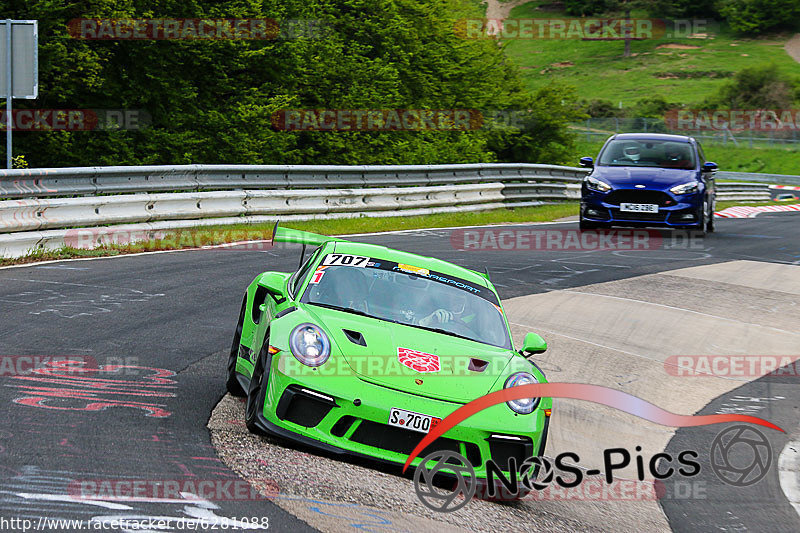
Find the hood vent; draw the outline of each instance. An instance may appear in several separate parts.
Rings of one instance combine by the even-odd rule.
[[[474,358],[471,358],[468,367],[469,371],[481,372],[485,371],[488,366],[488,361],[486,361]]]
[[[346,336],[352,343],[366,347],[367,345],[362,333],[353,330],[343,329],[342,331]]]

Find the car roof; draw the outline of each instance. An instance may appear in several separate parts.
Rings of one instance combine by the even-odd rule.
[[[381,245],[343,241],[332,241],[335,246],[334,250],[338,253],[343,253],[366,256],[372,258],[381,259],[428,269],[478,284],[484,287],[492,287],[484,276],[476,272],[443,260],[389,248]]]
[[[656,140],[691,143],[694,139],[693,138],[681,135],[680,135],[649,133],[623,133],[614,135],[611,139],[620,140]]]

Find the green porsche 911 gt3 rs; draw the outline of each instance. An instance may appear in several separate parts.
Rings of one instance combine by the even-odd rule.
[[[252,432],[273,434],[339,454],[358,455],[400,465],[428,431],[457,408],[488,393],[514,386],[546,381],[544,375],[525,355],[544,352],[546,344],[537,334],[529,333],[520,352],[514,350],[502,304],[487,276],[444,261],[374,245],[352,242],[275,226],[274,241],[318,246],[295,273],[265,272],[256,277],[245,293],[229,359],[227,388],[233,395],[246,397],[246,425]],[[485,477],[487,459],[504,466],[511,456],[521,461],[544,452],[552,398],[531,398],[496,405],[474,415],[435,441],[419,457],[441,449],[458,452],[473,464],[478,478]]]

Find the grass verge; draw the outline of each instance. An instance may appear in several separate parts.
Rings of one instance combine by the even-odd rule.
[[[604,99],[627,108],[645,96],[663,96],[667,101],[697,104],[713,94],[737,72],[747,67],[769,63],[777,66],[780,71],[790,74],[797,73],[797,64],[786,52],[783,47],[790,34],[779,34],[752,39],[733,34],[726,26],[716,27],[712,24],[696,38],[665,36],[631,42],[632,57],[623,57],[624,43],[620,41],[584,41],[578,38],[564,39],[510,39],[506,41],[506,53],[522,70],[522,76],[528,88],[535,90],[553,81],[559,81],[576,87],[579,97],[587,100]],[[513,19],[574,18],[552,9],[554,3],[550,0],[536,0],[514,8],[509,16]],[[647,16],[644,12],[633,13],[634,18]]]
[[[720,211],[729,207],[740,206],[753,206],[776,205],[791,205],[800,203],[800,199],[795,201],[780,202],[772,201],[756,202],[734,201],[720,201],[716,203],[716,210]]]
[[[420,216],[406,216],[375,218],[363,217],[347,219],[301,221],[282,224],[287,227],[328,235],[339,235],[388,231],[508,223],[544,222],[578,214],[578,202],[566,202],[535,207],[501,209],[461,213],[448,213]],[[109,256],[154,251],[190,248],[235,242],[267,239],[271,235],[273,224],[216,226],[167,231],[158,239],[123,245],[108,245],[88,250],[66,246],[56,250],[37,250],[19,258],[0,258],[0,266],[73,258]]]

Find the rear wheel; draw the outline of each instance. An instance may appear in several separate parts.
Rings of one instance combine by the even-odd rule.
[[[226,387],[229,393],[236,397],[243,397],[247,395],[245,391],[240,384],[236,376],[236,364],[240,348],[241,338],[246,309],[246,294],[245,296],[238,320],[227,364],[227,376]]]
[[[265,341],[264,346],[260,352],[254,367],[248,390],[247,397],[245,417],[245,424],[250,432],[256,434],[264,434],[264,431],[260,428],[256,424],[259,411],[263,409],[266,392],[268,376],[267,363],[267,342]]]

